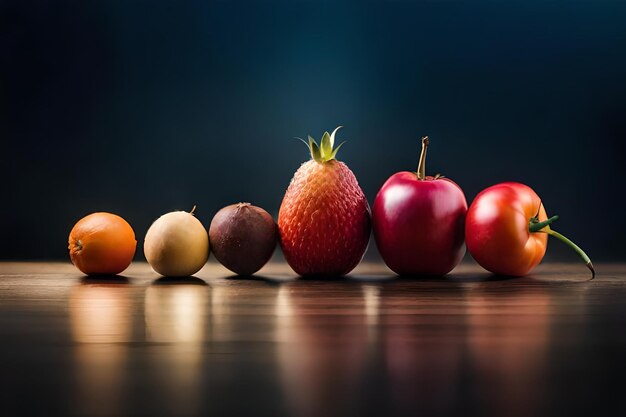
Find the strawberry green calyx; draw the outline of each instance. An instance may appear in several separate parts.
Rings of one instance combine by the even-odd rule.
[[[309,147],[312,158],[319,163],[324,163],[335,159],[337,153],[340,148],[345,142],[343,142],[336,147],[334,147],[336,132],[343,126],[339,126],[331,133],[325,132],[322,137],[319,144],[310,136],[308,136],[308,142],[307,146]]]

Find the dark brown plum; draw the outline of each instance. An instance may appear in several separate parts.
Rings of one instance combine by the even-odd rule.
[[[278,231],[277,226],[270,214],[263,209],[247,203],[239,203],[224,207],[216,213],[209,227],[209,237],[211,250],[219,262],[230,270],[240,275],[252,275],[264,266],[271,257],[277,244]]]

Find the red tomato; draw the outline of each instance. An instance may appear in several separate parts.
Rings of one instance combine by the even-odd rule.
[[[538,195],[529,187],[523,184],[512,182],[507,182],[492,186],[479,193],[472,203],[467,214],[465,227],[466,245],[473,258],[484,268],[495,274],[513,276],[522,276],[528,274],[544,257],[547,246],[548,234],[555,236],[578,252],[594,275],[593,265],[586,254],[571,241],[550,228],[550,224],[558,218],[558,215],[548,219],[545,209]]]
[[[425,157],[428,141],[427,136],[423,141],[423,147],[418,172],[398,172],[388,179],[377,194],[373,207],[372,214],[374,236],[380,253],[387,266],[399,275],[444,275],[452,270],[460,261],[465,253],[464,240],[464,219],[467,209],[467,203],[463,192],[457,184],[446,178],[425,176]]]

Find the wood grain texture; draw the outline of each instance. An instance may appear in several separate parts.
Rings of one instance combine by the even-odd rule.
[[[0,415],[67,416],[191,416],[200,415],[311,416],[474,415],[495,416],[626,415],[623,377],[626,370],[626,264],[597,264],[598,277],[592,282],[583,264],[542,264],[531,277],[509,279],[490,275],[474,265],[462,265],[446,278],[397,278],[383,264],[363,263],[348,278],[328,281],[296,278],[284,263],[270,263],[253,280],[234,277],[212,261],[196,277],[180,280],[161,278],[145,264],[135,262],[121,277],[85,278],[70,263],[0,263]]]

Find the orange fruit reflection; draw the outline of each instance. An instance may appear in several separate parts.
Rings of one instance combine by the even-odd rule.
[[[126,414],[127,386],[130,374],[127,369],[130,357],[129,347],[133,341],[133,308],[132,297],[133,289],[121,279],[108,282],[91,283],[87,280],[73,287],[70,293],[68,306],[73,343],[73,369],[68,369],[72,378],[72,407],[75,415],[104,416],[118,416]]]
[[[70,257],[73,263],[79,270],[88,275],[95,274],[118,274],[129,266],[135,253],[136,243],[134,231],[124,219],[114,214],[103,212],[98,212],[89,215],[78,221],[71,231],[68,240]]]

